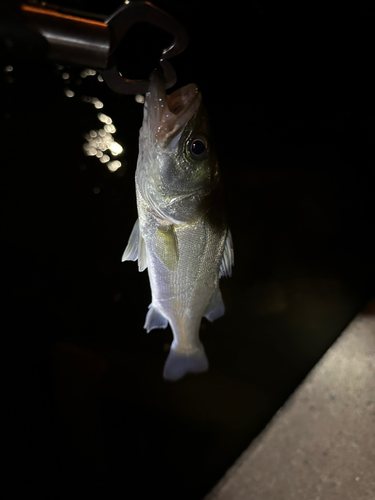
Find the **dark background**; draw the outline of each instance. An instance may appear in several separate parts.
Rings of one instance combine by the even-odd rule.
[[[373,65],[375,11],[372,2],[300,2],[297,8],[290,2],[255,2],[231,3],[154,1],[180,21],[191,35],[187,51],[172,60],[179,79],[175,88],[193,81],[200,86],[211,120],[226,187],[226,203],[235,246],[234,276],[221,282],[227,314],[213,324],[203,321],[201,335],[210,363],[210,372],[171,383],[162,381],[162,370],[171,339],[170,329],[144,333],[143,324],[150,298],[147,274],[139,274],[135,263],[121,263],[121,256],[136,217],[134,179],[142,106],[131,96],[118,96],[94,75],[81,77],[81,68],[62,67],[11,49],[3,36],[1,42],[1,198],[3,205],[1,228],[3,301],[2,326],[3,387],[2,426],[7,463],[2,482],[6,498],[70,498],[74,496],[113,498],[120,490],[124,497],[142,498],[161,493],[164,499],[201,499],[260,431],[374,292],[374,142],[375,122]],[[153,29],[140,26],[128,34],[119,50],[119,63],[127,77],[146,77],[169,38]],[[83,147],[87,133],[101,128],[98,111],[110,116],[117,130],[113,137],[123,146],[120,169],[113,173],[95,157],[85,156]],[[58,4],[105,14],[111,13],[121,2],[62,1]],[[88,98],[97,97],[105,106],[98,110]]]

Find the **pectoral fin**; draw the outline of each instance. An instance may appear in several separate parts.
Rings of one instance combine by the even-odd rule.
[[[232,268],[234,264],[234,259],[233,242],[231,232],[228,228],[227,238],[226,238],[222,261],[220,266],[219,277],[226,276],[230,277],[232,274]]]
[[[139,223],[138,218],[134,225],[133,229],[129,238],[127,246],[123,254],[122,259],[123,262],[127,260],[134,261],[138,260],[138,265],[139,271],[144,271],[147,267],[147,256],[145,242],[140,234],[139,227]]]
[[[153,241],[155,253],[168,270],[173,270],[177,268],[179,256],[177,235],[175,229],[173,225],[166,226],[159,226],[155,233]]]
[[[224,315],[225,311],[225,307],[222,298],[221,292],[218,286],[212,297],[210,302],[207,307],[203,315],[205,317],[211,322],[219,318]]]

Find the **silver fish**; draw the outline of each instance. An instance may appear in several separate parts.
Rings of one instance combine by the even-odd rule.
[[[121,260],[138,260],[139,271],[148,270],[152,296],[144,327],[148,332],[155,328],[165,328],[170,324],[173,334],[173,341],[164,369],[164,379],[177,380],[189,372],[201,372],[208,369],[208,361],[199,337],[200,322],[204,315],[211,322],[223,315],[225,310],[219,287],[219,277],[230,276],[234,262],[232,237],[227,225],[221,200],[222,186],[215,152],[211,145],[208,121],[200,93],[194,84],[190,84],[166,96],[164,81],[157,71],[151,75],[149,92],[145,96],[144,116],[139,138],[139,154],[135,178],[138,217]]]

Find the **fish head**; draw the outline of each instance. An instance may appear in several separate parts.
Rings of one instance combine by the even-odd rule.
[[[140,152],[137,173],[142,195],[157,211],[167,219],[176,222],[189,222],[200,217],[207,209],[209,197],[219,183],[220,178],[216,154],[212,144],[207,114],[202,101],[202,96],[195,84],[189,84],[167,96],[164,81],[161,75],[156,72],[151,77],[150,88],[145,100],[144,118],[140,135]]]

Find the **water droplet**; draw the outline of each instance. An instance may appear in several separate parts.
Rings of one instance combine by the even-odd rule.
[[[110,161],[110,157],[108,155],[104,154],[100,159],[100,162],[103,163],[108,163]]]
[[[122,165],[120,161],[119,160],[116,160],[109,162],[107,165],[108,170],[112,172],[114,172],[118,170]]]
[[[82,78],[86,78],[88,76],[94,76],[96,73],[96,71],[91,69],[85,69],[81,71],[80,75]]]
[[[100,109],[103,108],[104,104],[97,98],[93,97],[92,99],[91,97],[91,101],[94,105],[96,109]]]
[[[107,124],[104,126],[104,130],[109,133],[112,134],[116,132],[116,129],[114,125],[112,124]]]
[[[107,124],[112,124],[112,119],[108,116],[103,113],[98,113],[98,115],[97,116],[100,121]]]
[[[110,144],[110,146],[109,147],[111,151],[111,153],[115,156],[120,154],[124,151],[123,150],[122,146],[118,143],[114,141]]]

